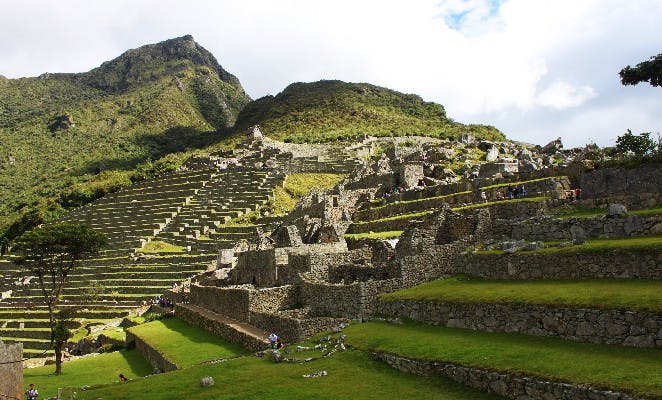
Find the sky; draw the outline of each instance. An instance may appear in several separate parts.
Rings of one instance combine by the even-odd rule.
[[[164,0],[0,0],[0,74],[10,78],[40,75],[45,72],[85,72],[131,48],[188,34],[216,56],[223,68],[237,76],[252,99],[281,92],[289,83],[334,79],[352,82],[365,82],[420,96],[425,100],[443,104],[449,117],[459,122],[495,125],[511,139],[543,145],[560,136],[566,148],[593,143],[603,146],[614,145],[616,137],[630,129],[634,132],[662,133],[662,89],[645,84],[621,86],[618,73],[625,65],[634,65],[662,52],[662,0],[335,0],[192,0],[186,1]]]

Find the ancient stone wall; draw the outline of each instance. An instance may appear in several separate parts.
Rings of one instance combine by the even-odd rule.
[[[455,205],[463,203],[469,203],[473,201],[474,194],[470,192],[463,192],[449,195],[407,202],[390,203],[384,206],[359,211],[354,214],[354,219],[357,220],[367,221],[385,218],[393,215],[413,213],[434,208],[438,208],[445,204]]]
[[[217,313],[242,322],[248,322],[249,318],[250,294],[251,290],[247,288],[225,288],[206,286],[201,286],[194,283],[191,287],[190,299],[191,303]]]
[[[251,313],[251,324],[268,332],[274,332],[282,339],[285,344],[288,344],[300,342],[318,333],[330,330],[336,327],[342,322],[347,322],[346,319],[323,317],[313,317],[305,316],[305,318],[298,318],[286,315],[265,313]]]
[[[238,258],[237,262],[237,266],[232,272],[232,279],[234,283],[239,284],[254,283],[259,286],[266,287],[274,285],[277,279],[276,260],[276,254],[275,249],[268,249],[264,250],[252,250],[241,253]]]
[[[342,318],[356,319],[372,315],[375,311],[377,298],[379,294],[390,292],[402,288],[402,279],[389,279],[378,281],[357,282],[349,284],[334,284],[322,282],[303,282],[301,290],[302,303],[310,309],[310,314],[314,316],[328,316]]]
[[[284,286],[252,290],[249,291],[249,305],[251,316],[256,312],[272,313],[277,311],[291,308],[298,304],[300,300],[299,298],[300,294],[298,286],[288,285]]]
[[[555,252],[503,254],[463,254],[457,258],[452,273],[468,274],[487,279],[504,280],[547,279],[574,279],[597,278],[642,279],[662,279],[662,253],[658,249],[627,251],[614,249],[606,251],[594,252],[581,252],[562,250]]]
[[[391,301],[379,301],[377,306],[378,314],[410,319],[441,326],[495,332],[504,332],[549,337],[556,337],[581,342],[612,344],[639,347],[651,347],[662,348],[662,315],[648,312],[640,312],[527,305],[507,304],[439,302],[406,300],[395,300]]]
[[[23,399],[24,391],[23,368],[22,362],[23,350],[23,346],[21,343],[15,344],[4,344],[0,339],[0,398],[6,397],[7,398]]]
[[[563,240],[572,240],[570,229],[574,226],[579,226],[585,231],[588,237],[603,238],[616,238],[620,237],[654,235],[662,233],[662,215],[646,216],[631,215],[626,217],[614,218],[608,218],[604,216],[581,218],[561,218],[539,217],[525,221],[495,220],[492,225],[492,230],[494,237],[499,238],[522,239],[532,241]]]
[[[637,197],[638,195],[654,193],[659,195],[662,190],[662,186],[660,186],[660,164],[646,164],[639,167],[631,169],[617,168],[606,168],[588,172],[581,175],[580,180],[580,185],[582,192],[582,199],[590,199],[613,198],[616,196],[628,195],[629,202],[628,206],[643,206],[643,204],[638,204],[642,199]],[[646,205],[651,206],[656,204]]]
[[[374,357],[401,371],[426,376],[442,375],[467,386],[499,395],[513,400],[532,399],[562,399],[585,400],[645,400],[643,398],[609,390],[604,390],[584,385],[575,385],[562,382],[557,382],[545,380],[532,376],[523,376],[517,373],[499,372],[449,363],[410,359],[400,356],[382,353],[377,353]]]
[[[140,353],[150,364],[153,368],[157,369],[161,372],[170,372],[178,369],[178,366],[172,361],[168,360],[166,356],[160,353],[143,340],[132,333],[128,330],[126,333],[125,341],[127,348],[131,348],[135,347]]]

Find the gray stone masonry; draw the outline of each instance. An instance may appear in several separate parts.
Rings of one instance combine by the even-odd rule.
[[[438,302],[407,300],[396,300],[392,301],[378,301],[377,314],[409,319],[442,326],[493,332],[515,333],[547,337],[556,337],[581,342],[599,343],[638,347],[662,348],[662,315],[658,313],[560,307],[510,304]]]
[[[589,386],[544,380],[538,377],[506,372],[495,371],[443,362],[417,360],[384,353],[376,353],[375,358],[401,371],[426,376],[442,375],[464,385],[515,400],[565,399],[582,400],[645,400],[642,398],[623,393],[595,388]]]
[[[457,258],[452,273],[458,273],[467,274],[487,279],[504,280],[549,279],[617,278],[624,279],[662,279],[662,253],[658,249],[631,251],[613,249],[608,251],[592,252],[561,251],[548,253],[484,254],[463,254]]]

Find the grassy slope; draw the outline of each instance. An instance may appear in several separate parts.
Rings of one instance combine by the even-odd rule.
[[[614,309],[643,310],[658,312],[662,311],[662,281],[636,280],[591,280],[569,281],[494,281],[475,279],[464,277],[456,277],[427,283],[381,296],[386,300],[419,300],[445,302],[463,302],[506,303]]]
[[[359,398],[367,400],[408,399],[437,399],[441,400],[460,399],[496,399],[496,397],[486,395],[437,377],[425,378],[396,371],[361,352],[347,351],[328,358],[305,363],[293,364],[287,363],[275,364],[266,358],[247,357],[228,361],[224,363],[201,365],[167,374],[156,375],[130,382],[78,393],[78,399],[151,399],[156,400],[179,399],[301,399],[350,399]],[[198,383],[202,376],[213,376],[215,383],[214,387],[204,388]],[[326,370],[329,374],[325,377],[305,379],[301,375]]]
[[[624,390],[636,393],[658,396],[662,396],[662,349],[644,349],[577,343],[554,339],[510,334],[490,333],[446,328],[410,323],[400,325],[372,322],[353,325],[346,330],[348,344],[363,350],[385,352],[413,358],[451,362],[485,368],[537,376],[547,379],[551,379],[580,384]]]
[[[447,118],[443,106],[422,100],[419,96],[401,93],[384,88],[364,83],[347,83],[339,81],[320,81],[311,83],[296,83],[289,86],[276,96],[268,96],[257,100],[249,105],[240,113],[237,124],[241,129],[256,123],[261,124],[268,135],[277,139],[299,142],[313,142],[359,138],[366,134],[377,136],[397,136],[416,135],[446,138],[456,137],[461,133],[473,132],[476,136],[492,139],[504,139],[503,135],[495,127],[475,125],[462,125]]]
[[[62,375],[58,376],[53,374],[55,369],[53,365],[34,368],[24,369],[24,380],[26,388],[30,383],[34,383],[40,392],[42,398],[55,395],[58,387],[105,384],[118,381],[120,372],[130,379],[145,376],[152,372],[152,368],[136,350],[122,351],[91,356],[63,364]]]
[[[561,252],[606,252],[623,250],[628,251],[638,251],[647,252],[662,249],[662,235],[654,235],[652,236],[646,236],[619,238],[603,239],[591,239],[582,244],[564,247],[546,247],[541,249],[529,251],[522,251],[518,252],[513,255],[515,257],[519,254],[547,254]],[[505,254],[505,252],[498,250],[487,250],[475,252],[479,255],[484,254]]]
[[[130,328],[127,331],[139,337],[161,353],[166,355],[166,358],[180,367],[187,367],[205,361],[233,357],[247,354],[246,350],[236,345],[228,343],[204,330],[193,327],[178,319],[170,318],[147,323]]]

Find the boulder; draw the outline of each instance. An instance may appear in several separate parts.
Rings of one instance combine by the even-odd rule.
[[[275,349],[270,352],[270,358],[272,362],[277,363],[284,361],[285,357],[276,349]]]
[[[497,147],[493,146],[487,151],[486,156],[486,161],[489,162],[493,162],[497,160],[499,156],[499,151]]]
[[[624,204],[613,203],[608,205],[607,212],[607,217],[612,217],[610,218],[619,217],[627,213],[627,208]]]
[[[210,387],[214,386],[214,381],[213,377],[209,376],[208,376],[200,379],[200,386],[205,387]]]
[[[570,227],[570,231],[572,239],[572,243],[577,245],[579,244],[583,244],[588,236],[586,232],[580,225],[576,224]]]
[[[505,241],[500,243],[499,245],[502,251],[511,254],[521,250],[525,249],[528,243],[524,240],[518,240],[516,241]]]
[[[550,155],[554,154],[563,148],[563,145],[560,137],[558,137],[558,138],[550,142],[541,149],[541,153]]]

